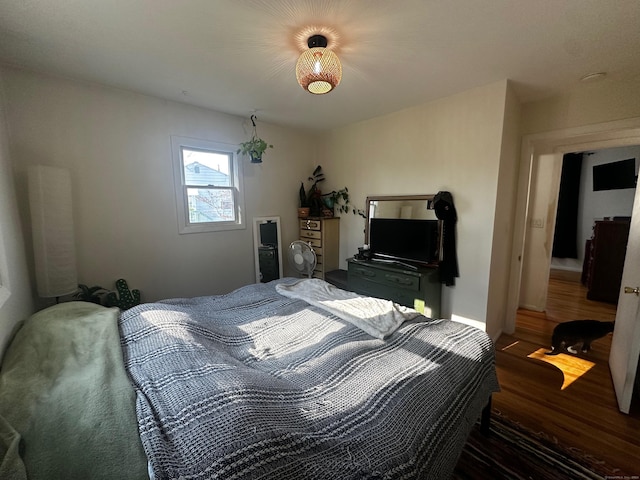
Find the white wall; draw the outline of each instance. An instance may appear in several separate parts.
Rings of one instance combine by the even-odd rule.
[[[3,67],[3,73],[10,129],[9,142],[16,178],[22,220],[27,224],[26,170],[28,165],[39,164],[66,167],[71,170],[80,283],[112,288],[116,278],[127,278],[130,287],[141,289],[144,302],[173,297],[225,293],[235,288],[255,281],[252,226],[252,217],[281,216],[283,246],[297,237],[297,194],[300,180],[305,179],[315,161],[315,137],[304,132],[258,122],[258,134],[275,146],[266,153],[262,164],[251,164],[247,158],[243,160],[247,229],[233,231],[178,235],[171,157],[170,135],[178,135],[232,144],[246,140],[251,134],[249,119],[234,116],[125,91]],[[32,245],[27,231],[26,244],[29,253]]]
[[[34,305],[32,291],[29,281],[21,224],[18,213],[14,184],[14,177],[9,155],[7,128],[7,124],[5,116],[5,101],[2,89],[2,72],[0,72],[0,359],[8,341],[18,322],[24,319],[34,311]]]
[[[364,208],[365,198],[370,195],[429,194],[444,190],[452,193],[458,215],[457,232],[460,276],[453,287],[443,286],[442,315],[484,325],[486,321],[498,182],[502,150],[507,81],[494,84],[328,132],[322,140],[319,158],[327,179],[325,189],[348,187],[354,207]],[[343,214],[341,222],[341,246],[342,268],[346,268],[346,259],[352,256],[364,242],[364,221],[361,217]],[[515,164],[517,156],[511,156],[511,163]]]

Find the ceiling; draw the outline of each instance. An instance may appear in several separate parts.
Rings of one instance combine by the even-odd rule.
[[[25,68],[112,86],[247,117],[255,112],[259,121],[307,129],[323,130],[378,116],[507,78],[513,81],[520,100],[527,103],[575,87],[583,75],[606,70],[608,82],[640,76],[640,0],[629,0],[243,0],[0,0],[0,62]],[[295,64],[308,36],[318,31],[325,32],[343,65],[343,80],[333,92],[319,96],[308,94],[295,81]]]

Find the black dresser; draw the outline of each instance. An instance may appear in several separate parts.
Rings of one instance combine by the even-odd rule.
[[[441,285],[439,278],[438,268],[422,268],[414,269],[391,263],[385,263],[373,260],[369,261],[353,259],[348,259],[347,281],[348,289],[360,294],[387,299],[408,307],[414,308],[430,318],[440,318]]]

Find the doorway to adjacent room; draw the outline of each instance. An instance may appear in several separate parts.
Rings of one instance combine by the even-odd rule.
[[[562,156],[566,153],[597,150],[640,144],[640,118],[578,128],[524,137],[523,145],[523,156],[517,209],[509,300],[509,315],[505,331],[515,331],[518,308],[521,304],[521,296],[528,286],[542,293],[532,297],[534,303],[540,305],[539,311],[545,310],[551,260],[550,242],[553,238],[553,230],[548,228],[536,231],[533,227],[540,220],[535,217],[541,196],[537,189],[542,184],[540,174],[553,165],[559,177]],[[620,326],[625,333],[617,336],[619,344],[615,355],[610,356],[609,363],[619,404],[622,411],[628,411],[638,362],[640,343],[640,326],[636,327],[636,318],[640,313],[637,299],[623,295],[621,299],[624,315],[618,313],[617,330]],[[625,267],[625,282],[640,283],[640,272]],[[635,259],[640,247],[630,242],[627,258]],[[631,225],[631,231],[640,229],[640,215],[635,215]],[[552,186],[546,184],[547,192],[557,191],[558,185]],[[640,210],[640,201],[635,199],[634,210]],[[529,268],[533,268],[537,273],[532,277]],[[552,210],[541,210],[551,212],[555,217],[555,204]],[[548,192],[546,202],[548,206]]]

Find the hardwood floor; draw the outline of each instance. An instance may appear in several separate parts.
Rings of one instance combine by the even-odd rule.
[[[529,429],[546,433],[562,445],[577,448],[620,470],[619,475],[640,475],[640,408],[634,403],[630,416],[619,412],[608,366],[608,358],[611,341],[611,335],[593,342],[591,351],[586,354],[545,356],[543,352],[549,350],[552,331],[557,323],[577,319],[594,319],[607,321],[615,319],[615,305],[586,300],[586,289],[580,284],[579,273],[552,270],[546,312],[518,311],[515,335],[503,334],[496,343],[496,364],[502,391],[493,396],[493,407]]]

